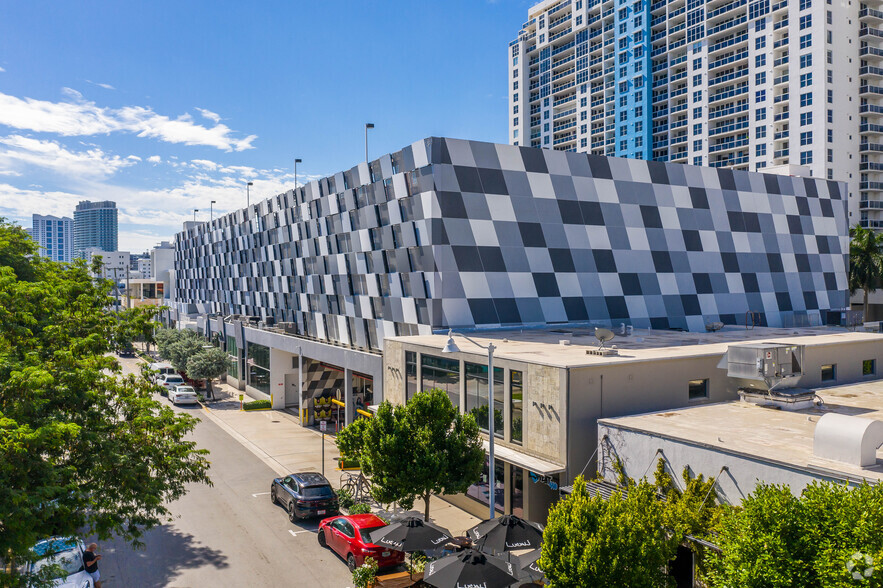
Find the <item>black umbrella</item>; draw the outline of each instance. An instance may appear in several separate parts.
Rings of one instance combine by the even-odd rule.
[[[519,581],[518,572],[512,563],[489,555],[473,549],[467,549],[461,552],[427,563],[424,572],[423,581],[438,588],[456,588],[465,586],[487,588],[506,588]]]
[[[545,577],[544,573],[537,564],[537,562],[541,555],[541,549],[537,549],[519,556],[512,554],[508,554],[508,560],[514,564],[522,579],[529,579],[533,581],[542,581]]]
[[[412,552],[430,550],[441,548],[452,538],[448,530],[424,521],[417,517],[408,517],[402,520],[383,527],[371,533],[370,541],[379,546],[405,552]]]
[[[538,548],[542,542],[543,526],[537,523],[525,520],[513,515],[503,515],[499,517],[481,522],[467,532],[475,546],[486,551],[497,553],[508,551]]]

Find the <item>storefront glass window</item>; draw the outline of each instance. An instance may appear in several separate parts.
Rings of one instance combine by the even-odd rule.
[[[247,352],[248,384],[254,388],[265,394],[270,395],[269,347],[264,346],[251,343],[247,343]]]
[[[406,375],[406,402],[410,400],[417,391],[417,352],[407,351],[405,353]]]
[[[512,493],[511,491],[512,501],[512,514],[517,516],[523,518],[524,514],[523,502],[524,496],[524,469],[513,465],[512,464],[511,469]]]
[[[518,444],[522,444],[523,440],[523,376],[521,371],[510,370],[510,392],[511,414],[510,433],[512,442]]]
[[[231,337],[227,337],[225,340],[226,351],[230,360],[230,367],[228,371],[228,375],[236,379],[240,379],[239,360],[239,353],[235,338]]]
[[[489,470],[489,459],[486,459],[484,467],[479,481],[468,488],[466,494],[469,497],[485,505],[489,505],[489,478],[488,474]],[[502,513],[504,512],[505,504],[504,477],[505,463],[499,459],[495,459],[495,511]]]
[[[459,384],[460,380],[459,361],[423,354],[421,358],[422,377],[421,382],[421,390],[441,389],[447,393],[453,405],[459,409]]]
[[[480,428],[486,432],[488,428],[488,409],[487,405],[488,393],[488,369],[486,365],[465,363],[466,411],[473,414]],[[495,435],[502,438],[503,434],[504,373],[502,368],[494,367],[494,431]]]

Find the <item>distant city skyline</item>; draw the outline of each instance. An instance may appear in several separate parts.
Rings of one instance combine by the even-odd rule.
[[[246,183],[250,181],[252,203],[294,186],[294,158],[300,183],[357,165],[365,156],[364,123],[375,123],[368,135],[369,157],[394,151],[426,136],[439,135],[505,142],[507,134],[507,46],[531,2],[517,1],[358,4],[273,2],[258,7],[204,2],[106,6],[95,4],[62,5],[40,1],[6,6],[0,26],[0,215],[30,228],[32,213],[70,217],[79,200],[116,200],[119,210],[119,249],[141,252],[172,236],[186,220],[204,220],[245,206]]]

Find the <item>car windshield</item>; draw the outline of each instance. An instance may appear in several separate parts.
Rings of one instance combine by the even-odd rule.
[[[303,493],[304,498],[329,498],[333,496],[333,492],[330,486],[325,485],[323,486],[309,486],[304,488]]]
[[[65,578],[84,569],[82,556],[79,549],[70,549],[39,560],[34,563],[33,572],[37,574],[41,570],[52,565],[56,565],[60,566],[60,571],[51,575],[52,578]]]
[[[373,543],[373,541],[370,534],[381,529],[382,529],[386,526],[385,525],[379,526],[358,529],[364,542],[369,543]]]
[[[179,376],[166,376],[165,381],[168,383],[174,383],[183,382],[183,378]]]

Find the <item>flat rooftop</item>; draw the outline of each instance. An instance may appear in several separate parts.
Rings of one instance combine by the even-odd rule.
[[[823,407],[794,411],[784,411],[739,401],[703,405],[681,409],[599,420],[599,424],[648,434],[749,457],[763,461],[779,463],[824,474],[883,481],[883,450],[877,450],[877,466],[864,468],[841,462],[818,458],[813,455],[813,442],[816,423],[821,416],[829,412],[883,421],[883,379],[860,383],[815,389],[824,402]]]
[[[631,335],[618,335],[604,347],[616,347],[620,355],[612,356],[589,355],[586,351],[599,348],[599,343],[594,335],[594,327],[558,327],[465,332],[471,338],[483,345],[493,342],[496,347],[494,357],[565,368],[590,367],[636,361],[648,361],[724,354],[729,344],[737,342],[785,342],[810,346],[860,341],[877,340],[883,345],[883,333],[856,332],[834,327],[805,327],[783,328],[728,326],[716,332],[688,332],[661,330],[635,329]],[[409,345],[417,345],[437,349],[440,353],[447,340],[447,334],[391,337],[387,339]],[[462,352],[486,355],[486,351],[468,341],[463,337],[455,336],[455,341]]]

